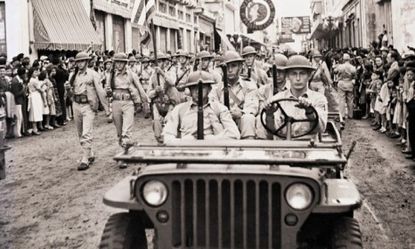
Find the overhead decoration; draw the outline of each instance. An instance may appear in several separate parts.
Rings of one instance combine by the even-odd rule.
[[[240,8],[240,16],[242,21],[247,27],[248,33],[252,33],[253,31],[260,30],[264,30],[273,23],[275,16],[275,6],[271,0],[244,0]]]

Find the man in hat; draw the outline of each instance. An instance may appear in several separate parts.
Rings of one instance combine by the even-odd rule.
[[[177,65],[174,69],[175,73],[175,85],[186,82],[187,78],[190,73],[192,69],[189,63],[189,59],[191,58],[188,53],[183,50],[179,49],[181,50],[178,50],[175,56],[177,59]]]
[[[190,74],[186,82],[178,86],[181,88],[189,88],[191,100],[177,105],[168,116],[166,124],[163,131],[164,142],[170,142],[179,139],[196,139],[198,128],[198,95],[199,97],[198,86],[199,82],[202,82],[203,86],[203,101],[203,129],[204,139],[240,139],[240,133],[228,109],[222,104],[218,102],[210,101],[208,96],[212,88],[211,84],[216,84],[213,75],[205,71],[196,71],[191,73]]]
[[[98,111],[99,101],[104,105],[107,105],[105,97],[105,93],[100,83],[98,75],[91,69],[87,67],[88,62],[90,58],[88,54],[84,52],[79,52],[75,58],[76,68],[69,78],[69,82],[73,90],[74,95],[73,100],[73,105],[74,119],[83,152],[82,153],[80,166],[78,166],[78,170],[87,170],[93,162],[95,158],[92,150],[93,128],[93,122],[95,117],[95,113]]]
[[[355,82],[356,72],[356,67],[350,64],[350,55],[347,53],[343,53],[343,64],[338,65],[334,70],[335,73],[337,73],[338,87],[339,101],[340,116],[345,119],[346,105],[347,107],[349,120],[353,117],[353,90]],[[341,125],[344,126],[345,122],[341,119]]]
[[[266,72],[262,69],[256,65],[255,60],[256,62],[256,57],[258,53],[256,51],[252,46],[247,46],[243,49],[242,54],[242,56],[245,61],[244,66],[241,73],[245,78],[251,79],[251,78],[255,81],[256,81],[258,87],[259,87],[268,83],[268,78]]]
[[[326,64],[320,51],[316,50],[312,52],[312,66],[316,68],[316,70],[313,75],[309,85],[310,89],[319,92],[322,94],[326,93],[325,92],[325,88],[327,87],[331,87],[333,83],[330,72]]]
[[[233,118],[238,125],[240,130],[242,139],[253,139],[255,136],[255,118],[258,113],[259,103],[259,99],[258,99],[256,82],[251,79],[244,79],[240,78],[240,72],[242,68],[244,60],[236,51],[226,51],[223,56],[227,69],[227,78],[229,94],[229,108]],[[218,101],[225,104],[224,95],[224,83],[222,82],[214,86],[214,88],[211,92],[210,96],[213,101]]]
[[[211,73],[214,78],[216,83],[218,83],[222,81],[222,76],[216,71],[211,68],[210,67],[211,62],[214,57],[215,56],[211,55],[208,51],[201,51],[197,56],[198,61],[199,59],[200,69],[200,70]]]
[[[143,102],[148,102],[147,96],[142,87],[137,76],[127,67],[127,63],[130,62],[125,53],[116,53],[113,58],[114,63],[113,68],[109,76],[106,80],[106,85],[107,95],[112,97],[112,111],[113,121],[117,131],[117,135],[119,142],[119,144],[122,148],[127,149],[132,146],[132,130],[134,122],[134,117],[135,109]],[[121,168],[125,168],[126,164],[122,163],[118,166]]]
[[[313,109],[315,109],[318,115],[317,126],[310,134],[314,134],[325,131],[328,117],[327,108],[327,102],[326,98],[323,94],[313,91],[308,88],[308,80],[312,73],[315,69],[310,63],[306,57],[299,55],[293,55],[288,60],[286,68],[285,66],[286,75],[290,82],[290,88],[280,92],[267,101],[265,108],[272,109],[271,103],[278,100],[285,99],[295,99],[299,102],[286,101],[280,102],[281,108],[277,109],[272,115],[274,115],[275,127],[277,129],[282,126],[286,117],[282,114],[281,107],[285,112],[287,114],[296,119],[307,119],[311,120],[316,119]],[[311,129],[311,123],[305,122],[299,122],[292,124],[292,135],[294,136],[302,134]],[[287,135],[286,127],[281,131],[281,135]]]
[[[168,112],[172,110],[175,105],[180,103],[184,101],[182,94],[178,92],[175,83],[175,76],[171,72],[167,72],[165,67],[166,63],[165,62],[169,58],[163,53],[158,51],[157,56],[157,64],[159,65],[154,68],[154,73],[151,75],[148,93],[148,97],[151,99],[152,105],[151,104],[153,119],[153,129],[156,140],[160,143],[162,143],[162,128],[165,122],[165,118]]]
[[[260,113],[264,107],[266,102],[273,97],[276,93],[287,90],[289,86],[286,81],[286,77],[285,68],[288,62],[288,58],[284,55],[280,53],[276,53],[274,57],[272,64],[276,65],[277,74],[275,81],[276,85],[269,83],[260,87],[258,90],[259,106]],[[261,139],[265,139],[270,136],[265,129],[262,124],[260,120],[260,115],[257,115],[256,126],[256,138]]]

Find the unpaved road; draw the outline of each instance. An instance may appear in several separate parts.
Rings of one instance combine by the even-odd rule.
[[[7,152],[8,168],[7,179],[0,181],[0,248],[26,249],[67,248],[97,248],[104,225],[110,214],[119,211],[102,205],[103,194],[115,183],[132,172],[133,168],[119,171],[111,157],[119,151],[113,124],[107,124],[101,113],[97,118],[94,143],[97,159],[92,168],[85,172],[78,172],[76,168],[79,160],[80,149],[73,122],[64,128],[45,133],[40,136],[8,141],[13,150]],[[369,129],[366,121],[351,121],[344,133],[344,141],[346,149],[356,139],[358,143],[347,173],[357,184],[364,199],[364,204],[357,214],[363,232],[365,248],[400,249],[415,248],[415,165],[405,159],[394,144],[395,142]],[[138,116],[134,132],[135,140],[142,142],[154,142],[150,122]]]

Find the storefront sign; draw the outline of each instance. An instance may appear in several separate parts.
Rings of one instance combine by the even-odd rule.
[[[307,34],[311,32],[311,30],[310,17],[306,16],[301,16],[299,17],[282,17],[281,20],[282,32],[284,33],[303,34]]]
[[[250,33],[256,30],[262,30],[266,29],[270,25],[271,25],[274,19],[275,15],[275,6],[271,0],[244,0],[240,8],[240,15],[242,22],[247,26],[249,34]]]

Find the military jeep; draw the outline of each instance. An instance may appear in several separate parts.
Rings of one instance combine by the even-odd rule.
[[[130,150],[115,156],[115,160],[133,164],[145,164],[132,175],[121,181],[105,194],[104,203],[109,206],[127,211],[110,216],[103,233],[100,248],[148,248],[147,233],[154,231],[152,243],[153,248],[167,249],[176,248],[354,248],[362,248],[361,234],[358,222],[353,217],[353,213],[361,204],[361,199],[355,185],[343,175],[349,154],[344,154],[340,135],[333,122],[329,120],[325,132],[310,136],[298,136],[295,141],[291,138],[284,140],[210,140],[179,141],[171,144],[159,145],[138,145]],[[296,122],[293,118],[290,122]]]

